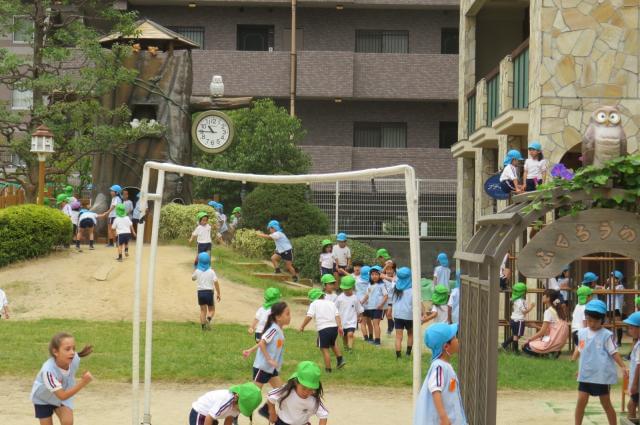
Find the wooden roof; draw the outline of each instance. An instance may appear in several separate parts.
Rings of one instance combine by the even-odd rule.
[[[134,35],[123,36],[120,32],[107,35],[98,41],[105,47],[109,47],[113,44],[119,41],[134,41],[146,45],[153,45],[165,50],[169,43],[173,43],[173,49],[188,49],[201,47],[197,43],[149,19],[145,18],[136,22],[135,26]]]

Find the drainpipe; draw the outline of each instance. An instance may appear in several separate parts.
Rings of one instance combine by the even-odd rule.
[[[297,63],[296,40],[296,14],[297,0],[291,0],[291,38],[290,61],[290,114],[293,118],[295,115],[295,108],[296,86]]]

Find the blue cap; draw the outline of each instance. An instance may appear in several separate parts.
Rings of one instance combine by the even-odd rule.
[[[216,208],[217,210],[221,212],[223,211],[224,205],[221,203],[217,203]]]
[[[362,267],[361,268],[361,273],[360,275],[362,280],[367,281],[369,281],[370,277],[370,273],[371,267],[369,266],[364,266]]]
[[[110,191],[115,191],[113,192],[120,193],[122,191],[122,187],[119,185],[115,184],[110,187]]]
[[[587,284],[595,282],[598,280],[598,276],[594,273],[590,272],[588,272],[584,274],[582,284]]]
[[[622,280],[624,276],[623,275],[621,271],[615,270],[615,271],[611,273],[617,280]]]
[[[347,234],[342,232],[337,234],[336,239],[339,242],[348,240],[347,239]]]
[[[377,265],[370,267],[370,272],[377,271],[378,273],[382,273],[383,270],[381,266]]]
[[[397,278],[395,288],[401,291],[403,291],[412,287],[411,269],[407,267],[402,267],[398,269],[396,274]]]
[[[517,160],[522,161],[523,159],[522,155],[521,155],[520,151],[513,149],[508,152],[503,162],[503,165],[507,165],[511,163],[514,159]]]
[[[533,141],[529,144],[528,149],[532,149],[537,151],[541,151],[542,149],[541,143],[540,143],[537,141]]]
[[[449,263],[447,254],[443,252],[442,252],[437,256],[437,260],[440,265],[444,267],[448,267]]]
[[[267,225],[267,228],[274,228],[274,230],[279,231],[281,231],[281,228],[279,222],[276,220],[270,220]]]
[[[211,262],[210,255],[206,252],[201,252],[198,256],[197,270],[205,271],[209,269],[210,267]]]
[[[589,311],[599,313],[605,315],[607,311],[607,307],[605,303],[603,301],[599,300],[591,300],[586,304],[585,311]]]
[[[640,311],[632,314],[626,319],[623,322],[631,326],[640,327]]]
[[[443,345],[450,341],[456,336],[458,329],[458,324],[454,324],[436,323],[429,327],[424,334],[424,343],[432,352],[432,360],[436,360],[443,354]]]

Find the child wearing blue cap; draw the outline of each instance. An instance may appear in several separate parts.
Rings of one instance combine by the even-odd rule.
[[[414,417],[413,425],[438,425],[442,424],[459,425],[467,425],[468,423],[465,415],[457,376],[450,362],[452,356],[459,352],[459,342],[456,336],[458,329],[458,324],[450,324],[438,323],[429,327],[424,334],[425,345],[432,351],[432,362],[418,397]]]
[[[192,281],[196,281],[197,285],[197,297],[200,308],[200,319],[201,327],[203,331],[211,329],[215,313],[214,294],[214,285],[217,303],[221,301],[221,296],[220,289],[216,274],[211,267],[211,256],[206,252],[201,252],[198,256],[198,261],[196,269],[192,275]]]
[[[630,357],[630,370],[628,390],[630,395],[630,399],[627,405],[628,415],[628,419],[636,419],[636,413],[639,400],[640,369],[637,365],[640,364],[640,343],[638,339],[640,335],[640,312],[635,312],[626,319],[623,322],[628,325],[628,333],[635,341]]]
[[[616,414],[610,399],[610,386],[617,383],[616,363],[621,368],[625,377],[628,377],[628,371],[625,366],[615,344],[612,332],[603,327],[607,309],[606,304],[599,300],[593,300],[586,304],[585,313],[587,327],[578,331],[578,344],[572,357],[573,362],[580,356],[578,376],[578,399],[575,414],[575,425],[581,425],[584,416],[584,412],[590,396],[598,396],[605,412],[610,425],[616,425]]]
[[[370,268],[369,277],[370,285],[363,305],[365,309],[364,315],[370,334],[368,342],[377,346],[381,345],[380,334],[381,336],[380,321],[382,320],[388,297],[387,291],[381,276],[382,272],[382,268],[376,265]],[[373,340],[371,337],[371,330],[373,334]]]
[[[339,232],[336,237],[337,244],[333,246],[332,252],[335,264],[335,278],[339,285],[341,277],[349,274],[349,270],[352,268],[352,256],[350,248],[347,245],[347,235],[343,232]]]
[[[614,295],[611,294],[607,295],[607,307],[608,311],[613,312],[617,322],[622,319],[622,312],[624,300],[624,293],[618,293]],[[619,291],[626,289],[623,282],[624,277],[621,271],[616,270],[610,273],[610,278],[606,281],[605,289]],[[616,330],[617,341],[617,345],[621,347],[623,333],[623,329],[619,326]]]
[[[412,351],[413,341],[413,305],[411,268],[406,267],[401,267],[397,272],[397,280],[394,287],[392,297],[392,311],[396,334],[395,339],[396,358],[400,359],[404,331],[406,330],[407,334],[407,341],[406,356],[410,356]]]
[[[528,158],[525,160],[523,176],[524,187],[524,191],[528,192],[537,190],[538,185],[542,184],[547,172],[547,164],[543,156],[541,144],[537,141],[532,141],[528,147]]]
[[[517,166],[518,162],[523,160],[521,153],[517,150],[513,149],[508,152],[503,162],[504,168],[499,179],[501,188],[505,193],[509,193],[513,192],[518,193],[522,192],[522,187],[520,187]]]
[[[353,275],[356,280],[355,291],[358,301],[364,308],[370,284],[369,280],[370,266],[363,265],[361,262],[357,261],[354,264],[354,271]],[[362,315],[360,322],[360,327],[364,340],[368,342],[373,339],[373,326],[370,320],[363,316]]]
[[[113,247],[114,245],[115,233],[111,226],[116,217],[116,213],[115,209],[117,205],[123,203],[121,196],[122,186],[115,184],[110,187],[111,200],[109,209],[98,216],[100,218],[108,216],[109,221],[109,225],[107,226],[108,232],[108,240],[107,247]]]
[[[433,287],[437,286],[438,284],[442,284],[448,287],[451,274],[451,270],[449,268],[449,262],[447,254],[443,252],[440,252],[437,257],[438,266],[434,267],[433,280]]]
[[[292,276],[294,282],[298,282],[298,274],[293,265],[293,246],[281,228],[280,223],[276,220],[270,220],[267,225],[267,228],[270,234],[267,234],[260,232],[257,235],[262,238],[274,240],[275,246],[275,251],[271,258],[272,263],[274,267],[274,273],[281,273],[279,266],[280,261],[284,260],[286,268]]]

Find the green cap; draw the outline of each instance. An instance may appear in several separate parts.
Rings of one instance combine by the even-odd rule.
[[[73,193],[73,187],[69,185],[68,185],[64,188],[64,192],[69,196],[71,196]]]
[[[583,285],[578,288],[576,292],[577,293],[578,301],[579,305],[585,305],[587,302],[588,297],[592,295],[593,291],[589,286],[585,286]],[[639,299],[636,299],[636,304],[638,300]]]
[[[336,281],[335,277],[331,274],[323,274],[321,278],[321,282],[323,285],[324,286],[328,284],[335,283]]]
[[[305,387],[315,390],[320,387],[320,382],[321,372],[320,368],[316,363],[309,361],[303,361],[298,364],[295,373],[291,375],[290,379],[296,378],[299,383]]]
[[[432,303],[436,305],[443,305],[447,303],[449,296],[449,291],[446,286],[442,284],[438,284],[435,288],[432,297]]]
[[[321,242],[322,247],[324,247],[328,245],[332,245],[332,241],[328,239],[322,240],[322,244]]]
[[[522,282],[517,282],[519,283],[514,284],[512,288],[512,293],[511,300],[514,301],[518,299],[523,298],[526,293],[527,289],[527,288],[526,284]]]
[[[116,205],[115,210],[117,217],[125,217],[126,213],[126,209],[123,203],[120,204]]]
[[[236,207],[232,210],[232,214],[236,214],[241,212],[241,207]]]
[[[385,259],[385,260],[389,260],[391,257],[388,252],[385,248],[379,248],[376,253],[376,257],[381,257]]]
[[[196,216],[199,223],[203,217],[208,217],[208,213],[201,211],[202,212],[198,212]]]
[[[60,204],[63,202],[67,202],[68,200],[68,196],[66,193],[62,193],[56,196],[56,204]]]
[[[264,301],[263,308],[268,309],[276,303],[280,301],[281,296],[281,292],[278,288],[270,287],[265,290],[264,295]]]
[[[640,296],[636,296],[638,297],[635,297],[634,301],[636,306],[640,306]]]
[[[308,296],[309,300],[313,302],[314,301],[320,298],[324,294],[322,290],[318,288],[313,288],[308,292]]]
[[[341,278],[340,287],[340,289],[344,290],[348,290],[354,288],[355,284],[355,279],[352,275],[348,275]]]
[[[238,395],[238,401],[237,401],[240,412],[245,416],[250,417],[255,409],[262,403],[262,394],[260,388],[256,386],[253,382],[248,382],[243,384],[231,387],[229,391]]]

